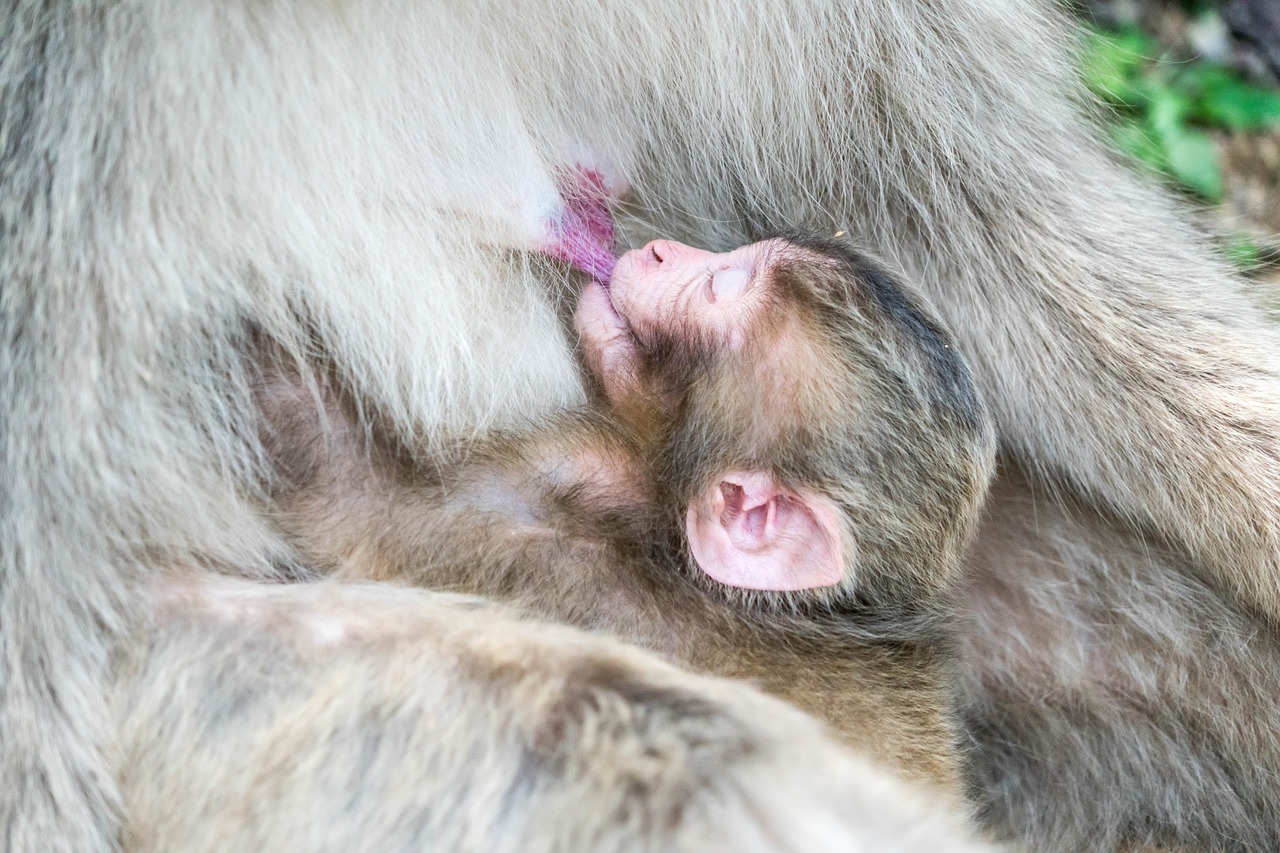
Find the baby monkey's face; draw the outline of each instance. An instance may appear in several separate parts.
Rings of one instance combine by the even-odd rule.
[[[684,527],[692,558],[707,576],[727,586],[784,592],[819,589],[827,600],[854,594],[882,604],[930,596],[944,585],[973,526],[992,467],[994,434],[966,367],[947,334],[903,282],[855,248],[825,237],[764,240],[722,254],[657,240],[620,258],[607,288],[595,282],[584,293],[575,318],[589,366],[621,418],[644,440],[653,439],[654,470],[675,503],[685,510]]]
[[[755,243],[723,253],[709,252],[672,241],[657,240],[623,256],[610,283],[611,302],[643,342],[682,330],[689,336],[735,349],[743,344],[745,330],[762,299],[771,258],[785,248],[781,241],[773,240]]]
[[[665,240],[656,240],[621,257],[607,287],[593,282],[583,294],[575,319],[589,365],[615,406],[631,402],[638,395],[660,397],[665,390],[651,382],[653,371],[698,359],[704,363],[741,352],[749,341],[759,337],[767,325],[766,314],[773,295],[770,272],[780,258],[799,251],[782,240],[764,240],[720,254]]]
[[[785,460],[778,446],[806,429],[799,415],[815,406],[830,414],[837,409],[807,390],[810,376],[829,377],[831,370],[822,367],[825,338],[777,273],[786,267],[815,268],[831,261],[788,241],[773,238],[719,254],[668,241],[655,241],[621,258],[607,287],[594,283],[584,294],[575,318],[589,365],[623,419],[657,428],[665,447],[655,461],[667,462],[664,480],[688,509],[685,528],[694,559],[709,577],[730,586],[783,591],[837,586],[844,579],[845,537],[840,509],[819,492],[780,482],[769,466]],[[682,459],[688,446],[706,452],[703,460]]]

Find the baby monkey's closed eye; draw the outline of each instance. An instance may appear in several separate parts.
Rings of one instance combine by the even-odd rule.
[[[914,588],[923,602],[953,575],[993,469],[993,430],[964,363],[945,331],[901,280],[848,243],[800,235],[767,240],[720,254],[659,240],[620,259],[611,284],[614,305],[642,342],[597,375],[619,415],[643,411],[649,433],[664,436],[654,455],[671,491],[683,500],[683,533],[694,563],[706,576],[728,587],[882,601]],[[580,322],[588,352],[601,346]],[[654,414],[667,423],[653,431]],[[930,532],[903,537],[902,529]]]

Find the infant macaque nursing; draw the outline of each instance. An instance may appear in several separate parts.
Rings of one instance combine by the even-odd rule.
[[[950,339],[885,271],[843,243],[813,239],[768,239],[721,255],[662,240],[623,256],[607,290],[597,283],[587,287],[575,317],[588,363],[625,427],[652,447],[650,474],[670,504],[684,509],[685,531],[693,560],[708,576],[731,587],[780,591],[811,590],[824,599],[865,602],[892,610],[918,605],[945,584],[967,539],[989,476],[993,439],[969,376]]]
[[[265,432],[280,472],[282,521],[310,565],[351,577],[394,579],[500,599],[539,616],[614,634],[697,670],[746,678],[828,720],[852,741],[910,775],[959,791],[954,734],[941,677],[935,614],[977,517],[993,465],[993,432],[966,367],[943,330],[898,282],[868,258],[839,241],[790,236],[767,240],[720,255],[661,240],[621,257],[607,290],[597,282],[586,288],[574,318],[585,356],[605,400],[527,432],[459,443],[452,465],[392,456],[332,386],[280,370],[263,378]]]

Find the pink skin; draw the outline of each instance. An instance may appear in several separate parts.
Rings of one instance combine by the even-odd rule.
[[[638,342],[657,332],[681,331],[720,340],[728,351],[742,346],[754,314],[751,308],[762,300],[771,255],[780,247],[772,240],[717,254],[670,241],[656,241],[621,257],[607,289],[595,281],[583,293],[574,319],[591,370],[600,380],[611,403],[617,407],[645,391],[638,378]],[[845,555],[840,508],[822,495],[780,486],[768,471],[726,471],[687,507],[685,529],[696,564],[712,579],[732,587],[781,592],[836,586],[844,579]]]
[[[643,341],[647,331],[691,326],[721,338],[732,348],[742,345],[747,318],[744,308],[758,301],[770,255],[777,245],[776,241],[759,242],[723,253],[714,253],[672,241],[655,240],[639,250],[626,253],[619,262],[610,283],[610,293],[613,305]]]
[[[693,501],[686,511],[685,529],[695,563],[711,578],[730,587],[761,590],[794,591],[839,585],[844,575],[844,548],[840,537],[841,511],[832,501],[819,494],[780,488],[769,473],[746,471],[723,472],[716,484]]]
[[[541,249],[544,253],[569,263],[600,281],[608,281],[617,262],[613,252],[614,228],[608,205],[612,197],[603,176],[597,171],[576,165],[564,173],[559,182],[559,189],[564,205],[563,213],[548,226],[552,237]]]
[[[735,349],[744,343],[753,305],[761,301],[763,274],[768,268],[770,254],[778,247],[776,241],[759,242],[720,254],[665,240],[656,240],[637,250],[627,252],[616,264],[607,289],[595,281],[583,292],[576,316],[576,327],[585,347],[589,366],[602,383],[610,402],[616,405],[635,392],[636,339],[645,340],[658,331],[677,329],[695,330],[724,341],[726,348]]]

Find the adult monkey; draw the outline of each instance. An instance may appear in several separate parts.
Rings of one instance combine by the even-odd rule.
[[[836,2],[745,4],[547,2],[535,13],[518,4],[239,2],[185,4],[16,1],[0,14],[0,496],[0,834],[13,847],[111,848],[115,823],[104,696],[115,640],[139,619],[132,590],[166,565],[278,578],[291,558],[260,513],[261,470],[244,358],[255,330],[307,360],[329,365],[364,403],[398,425],[403,442],[507,423],[578,398],[582,390],[545,293],[546,270],[502,249],[543,244],[560,210],[552,170],[563,162],[604,163],[633,187],[630,242],[659,233],[717,249],[743,242],[756,228],[826,220],[851,230],[923,283],[957,333],[997,418],[1007,454],[1033,476],[1125,521],[1124,547],[1142,530],[1239,601],[1274,619],[1280,612],[1280,486],[1277,340],[1171,201],[1139,184],[1105,152],[1082,120],[1064,49],[1067,29],[1048,12],[1019,3]],[[1031,534],[1102,541],[1088,512]],[[1022,522],[1031,514],[1016,493],[997,507]]]

